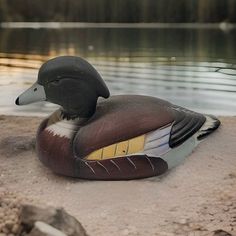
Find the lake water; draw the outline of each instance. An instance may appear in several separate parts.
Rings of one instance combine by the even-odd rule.
[[[3,114],[44,116],[48,114],[54,110],[56,106],[48,103],[38,103],[31,105],[19,107],[14,105],[15,98],[36,80],[38,69],[42,63],[50,58],[60,55],[78,55],[88,60],[95,66],[106,82],[112,94],[143,94],[163,98],[177,104],[197,111],[219,115],[236,115],[236,30],[226,31],[214,29],[130,29],[79,28],[75,29],[0,29],[0,113]]]

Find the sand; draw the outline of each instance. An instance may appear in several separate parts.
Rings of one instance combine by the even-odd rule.
[[[6,191],[15,195],[19,195],[37,202],[54,206],[64,207],[69,213],[77,217],[89,234],[98,236],[147,235],[151,236],[158,235],[162,236],[181,235],[195,236],[200,235],[212,235],[215,230],[222,229],[236,236],[236,117],[221,117],[222,125],[217,131],[198,146],[195,150],[183,163],[160,178],[153,178],[130,181],[90,181],[68,178],[54,174],[40,163],[36,156],[34,149],[34,139],[36,130],[42,118],[6,116],[0,116],[1,131],[0,136],[0,192]]]

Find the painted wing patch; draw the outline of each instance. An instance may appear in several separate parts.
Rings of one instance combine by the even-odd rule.
[[[88,160],[103,160],[107,159],[116,158],[120,157],[137,153],[143,152],[145,141],[145,135],[142,135],[137,137],[114,144],[113,144],[97,150],[89,154],[85,159]]]
[[[172,125],[170,124],[162,128],[134,138],[104,147],[89,154],[85,159],[88,160],[102,160],[115,158],[128,156],[132,155],[143,154],[150,156],[156,157],[160,157],[169,151],[170,149],[169,143],[170,133]]]

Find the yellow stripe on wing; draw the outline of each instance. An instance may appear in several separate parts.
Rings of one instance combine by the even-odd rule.
[[[114,144],[113,144],[97,150],[89,154],[86,158],[86,160],[101,160],[114,158],[124,156],[128,154],[133,154],[137,153],[142,152],[144,148],[145,136],[146,135],[142,135],[131,139]]]
[[[125,141],[117,143],[116,151],[115,156],[123,156],[127,154],[128,148],[128,142],[130,141]]]
[[[113,144],[113,145],[108,146],[104,148],[103,147],[103,152],[102,159],[108,159],[116,155],[115,154],[117,144]]]
[[[88,160],[101,160],[102,159],[102,155],[103,149],[98,149],[100,150],[97,150],[89,154],[86,158]]]
[[[142,151],[144,147],[145,135],[141,135],[143,136],[139,136],[135,138],[131,139],[128,141],[129,143],[128,151],[127,154],[131,154],[140,152]]]

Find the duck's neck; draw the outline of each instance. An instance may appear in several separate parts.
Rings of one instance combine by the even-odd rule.
[[[60,111],[61,109],[61,115],[60,115],[62,119],[67,120],[75,120],[80,119],[79,115],[77,114],[73,114],[69,113],[66,111],[61,107]]]
[[[88,119],[93,116],[94,112],[95,113],[97,102],[97,98],[96,100],[90,101],[89,100],[83,101],[78,101],[74,106],[71,104],[67,107],[61,107],[61,114],[63,118],[68,120],[81,119]]]
[[[72,114],[68,113],[61,108],[60,111],[60,115],[61,119],[71,121],[69,120],[77,121],[84,120],[82,121],[87,120],[91,117],[81,117],[77,114]]]

